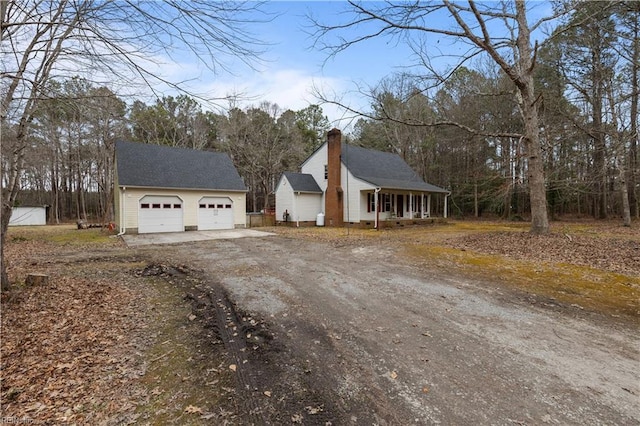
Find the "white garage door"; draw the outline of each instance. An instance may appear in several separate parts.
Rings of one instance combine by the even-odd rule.
[[[184,232],[183,221],[183,209],[182,200],[176,196],[144,196],[139,203],[138,228],[138,233]]]
[[[204,197],[199,201],[198,216],[198,230],[234,229],[234,224],[233,203],[228,197]]]

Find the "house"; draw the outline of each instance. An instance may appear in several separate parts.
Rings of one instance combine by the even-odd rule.
[[[116,143],[115,180],[115,218],[121,233],[142,233],[179,232],[193,230],[231,229],[246,226],[246,187],[228,155],[223,153],[201,151],[157,145],[120,141]]]
[[[315,151],[301,166],[301,173],[284,173],[276,189],[276,218],[282,222],[286,217],[297,224],[313,222],[320,213],[324,214],[323,223],[329,226],[341,226],[345,223],[359,224],[364,227],[379,227],[431,218],[432,196],[439,195],[444,198],[444,218],[447,213],[447,199],[449,191],[423,181],[399,155],[354,146],[342,143],[340,130],[332,129],[328,134],[327,142]]]
[[[17,226],[40,225],[46,225],[46,212],[47,206],[36,206],[30,207],[23,206],[19,207],[13,207],[9,223],[9,226]]]

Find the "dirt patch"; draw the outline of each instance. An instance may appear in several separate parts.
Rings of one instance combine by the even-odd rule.
[[[243,363],[250,377],[257,377],[243,397],[252,401],[265,423],[282,424],[288,417],[304,424],[435,424],[488,424],[493,423],[550,424],[633,424],[632,400],[640,393],[634,368],[638,361],[634,326],[622,320],[614,324],[581,314],[581,309],[540,298],[531,299],[498,284],[427,274],[423,266],[402,261],[404,251],[385,245],[348,241],[314,242],[289,237],[247,241],[228,241],[175,247],[174,259],[189,260],[207,275],[216,277],[245,317],[262,318],[273,338],[256,348]]]

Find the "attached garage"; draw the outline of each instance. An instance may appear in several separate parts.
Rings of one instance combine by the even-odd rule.
[[[234,229],[234,216],[233,203],[230,198],[212,197],[204,197],[199,201],[198,210],[198,230]]]
[[[184,230],[183,222],[183,204],[181,199],[176,196],[146,196],[140,199],[139,204],[138,233],[180,232]]]

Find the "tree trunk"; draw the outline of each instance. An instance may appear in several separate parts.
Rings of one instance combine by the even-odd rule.
[[[8,179],[6,191],[1,191],[0,196],[2,200],[1,210],[0,227],[0,290],[5,291],[10,289],[10,283],[8,275],[4,252],[9,223],[13,208],[19,189],[19,181],[20,171],[23,170],[24,156],[24,150],[26,146],[26,134],[27,120],[22,118],[17,127],[16,144],[16,148],[11,150],[11,154],[7,159],[7,163],[9,170],[7,171]]]
[[[478,196],[478,185],[476,181],[474,184],[474,217],[477,218],[479,217]]]
[[[25,285],[29,287],[47,285],[49,281],[49,279],[48,275],[36,273],[31,273],[26,276],[25,281]]]
[[[631,218],[629,196],[627,188],[626,179],[625,163],[626,161],[624,153],[620,159],[619,174],[621,186],[621,191],[623,211],[623,224],[626,228],[631,226]],[[621,150],[624,152],[624,145]]]
[[[533,72],[535,64],[530,45],[530,31],[526,19],[526,13],[524,1],[517,1],[516,6],[519,32],[516,41],[519,54],[518,64],[520,76],[515,82],[521,98],[520,106],[524,122],[524,133],[523,140],[528,160],[528,174],[530,197],[531,221],[531,234],[545,234],[549,232],[549,225],[547,207],[545,179],[538,116],[538,100],[535,95]]]
[[[631,140],[628,157],[628,166],[627,171],[628,175],[627,188],[630,206],[630,213],[633,217],[640,218],[640,211],[636,187],[638,176],[638,142],[639,138],[638,129],[638,103],[640,95],[639,91],[640,65],[640,43],[639,38],[640,24],[634,25],[634,42],[632,50],[633,59],[632,63],[631,84],[632,88],[631,95],[630,118],[631,132]]]

